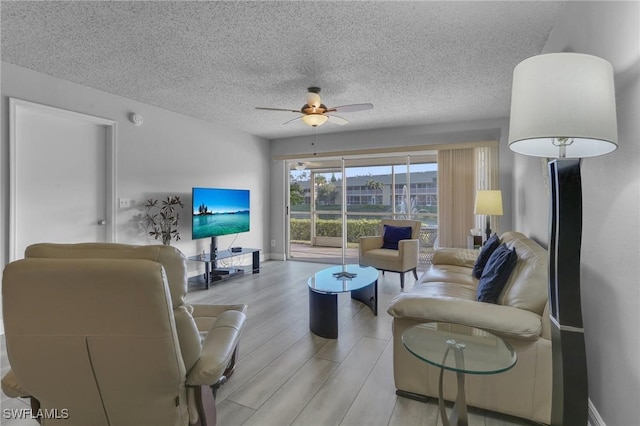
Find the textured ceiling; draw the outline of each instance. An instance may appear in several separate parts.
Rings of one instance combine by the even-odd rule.
[[[254,110],[256,106],[298,109],[305,103],[306,88],[320,85],[323,102],[329,107],[355,103],[373,102],[374,110],[342,114],[351,122],[343,127],[328,123],[318,128],[318,132],[343,131],[501,117],[508,116],[512,70],[521,60],[540,53],[564,3],[548,1],[538,2],[402,2],[396,1],[374,2],[184,2],[180,1],[132,2],[1,2],[1,56],[4,61],[149,104],[268,138],[276,138],[308,134],[311,129],[299,120],[283,126],[295,113]]]

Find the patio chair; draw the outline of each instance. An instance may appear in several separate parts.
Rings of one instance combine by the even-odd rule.
[[[359,242],[359,264],[365,266],[371,266],[383,272],[388,271],[400,273],[401,288],[404,288],[404,277],[406,272],[412,271],[417,280],[418,251],[420,230],[422,225],[421,221],[407,220],[381,220],[381,235],[360,237]]]

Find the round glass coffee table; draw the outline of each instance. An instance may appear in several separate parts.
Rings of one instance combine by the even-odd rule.
[[[497,374],[511,369],[516,363],[517,357],[513,348],[501,338],[484,330],[473,327],[455,324],[438,322],[430,322],[409,327],[402,333],[402,341],[404,345],[410,352],[421,360],[440,368],[439,385],[439,408],[443,426],[468,425],[468,421],[465,390],[465,374]],[[443,397],[443,375],[445,369],[455,372],[457,377],[457,397],[450,417],[447,417]]]
[[[308,279],[309,295],[309,314],[310,330],[315,334],[322,337],[334,339],[338,337],[338,306],[337,301],[338,293],[350,292],[352,299],[359,301],[366,305],[372,310],[373,314],[377,316],[377,288],[378,270],[372,267],[362,266],[355,264],[346,264],[323,269],[312,276]]]

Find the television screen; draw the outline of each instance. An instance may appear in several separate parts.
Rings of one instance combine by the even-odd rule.
[[[246,232],[250,231],[250,190],[212,188],[192,188],[192,239],[198,239]]]

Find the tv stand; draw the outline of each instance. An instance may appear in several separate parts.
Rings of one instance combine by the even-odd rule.
[[[212,283],[244,274],[245,270],[241,268],[232,267],[228,268],[218,268],[217,261],[247,254],[252,254],[252,259],[251,272],[255,274],[260,272],[259,249],[251,248],[243,248],[239,251],[224,250],[220,251],[215,250],[213,256],[209,253],[203,253],[205,254],[187,257],[191,261],[205,262],[205,273],[201,276],[190,278],[190,282],[204,283],[207,290]],[[213,243],[211,247],[216,247]]]

